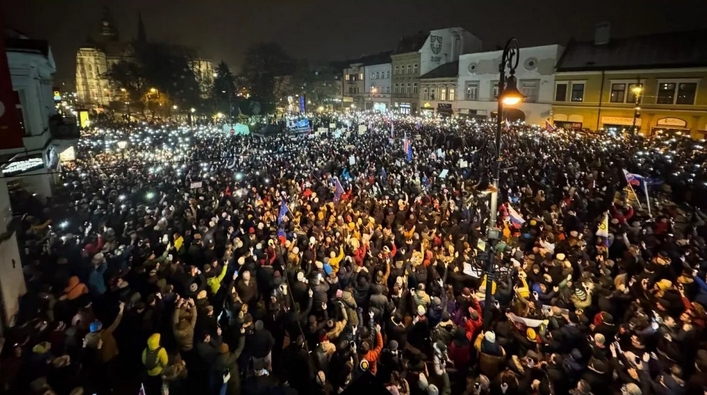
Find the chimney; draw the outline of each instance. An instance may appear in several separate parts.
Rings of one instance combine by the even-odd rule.
[[[610,35],[611,28],[611,24],[608,22],[602,22],[596,25],[595,36],[594,41],[595,45],[605,45],[609,43],[611,34]]]

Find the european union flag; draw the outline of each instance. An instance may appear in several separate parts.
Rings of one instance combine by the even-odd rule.
[[[341,195],[345,192],[341,184],[338,179],[335,178],[334,181],[335,187],[334,198],[334,202],[338,202],[341,198]]]

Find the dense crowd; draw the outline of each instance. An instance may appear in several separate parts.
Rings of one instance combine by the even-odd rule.
[[[424,120],[358,114],[317,120],[334,131],[295,136],[234,136],[207,128],[144,126],[88,130],[76,148],[76,160],[63,165],[62,183],[48,202],[26,201],[27,213],[18,236],[24,246],[23,261],[28,290],[12,328],[7,329],[0,364],[1,390],[11,394],[97,394],[118,393],[175,394],[338,394],[371,375],[393,395],[482,394],[702,394],[707,388],[705,218],[700,208],[705,155],[698,143],[683,137],[631,138],[546,131],[519,125],[505,125],[503,134],[498,223],[490,224],[490,178],[495,164],[492,126],[463,121]],[[652,217],[629,192],[622,168],[664,184],[651,190]],[[498,241],[486,239],[490,226],[502,230]],[[488,259],[496,263],[493,277],[486,273]],[[406,138],[413,148],[402,150]]]

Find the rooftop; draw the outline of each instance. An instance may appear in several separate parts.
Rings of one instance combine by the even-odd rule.
[[[446,78],[458,77],[458,73],[459,61],[447,63],[440,66],[421,76],[420,79]]]
[[[401,54],[415,52],[419,51],[424,45],[429,35],[429,33],[420,32],[413,36],[404,37],[400,39],[398,45],[393,53],[394,54]]]
[[[581,71],[606,70],[671,68],[707,66],[707,30],[664,33],[624,38],[612,39],[608,44],[600,45],[595,45],[593,41],[571,41],[558,62],[557,71]]]

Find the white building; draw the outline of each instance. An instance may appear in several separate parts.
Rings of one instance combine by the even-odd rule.
[[[426,41],[419,50],[420,58],[420,68],[419,75],[424,75],[444,64],[450,63],[459,60],[460,55],[464,54],[473,53],[481,51],[482,43],[480,39],[469,32],[459,27],[431,30]]]
[[[31,39],[15,31],[5,31],[4,35],[6,52],[12,86],[17,98],[16,108],[23,137],[21,147],[0,150],[0,155],[3,159],[0,168],[0,235],[9,231],[8,226],[13,217],[9,188],[21,188],[42,199],[51,196],[54,177],[53,173],[58,167],[58,156],[55,148],[52,144],[52,128],[54,123],[50,118],[56,115],[53,93],[53,77],[56,67],[48,41]],[[13,319],[19,308],[18,300],[26,291],[19,251],[16,237],[13,233],[7,240],[0,240],[0,291],[2,295],[3,311],[3,324],[12,325]]]
[[[517,87],[526,96],[525,100],[514,108],[505,110],[507,120],[522,120],[530,124],[544,124],[546,119],[551,118],[555,81],[555,67],[564,47],[557,45],[547,45],[520,49],[520,56],[518,68],[516,69]],[[459,62],[457,100],[454,104],[454,109],[456,113],[480,119],[494,118],[498,107],[497,103],[499,74],[499,66],[503,51],[492,51],[460,55]]]
[[[390,106],[391,90],[391,63],[374,64],[365,66],[364,76],[365,80],[365,93],[367,96],[365,100],[367,110],[371,109],[382,112],[388,110]]]

